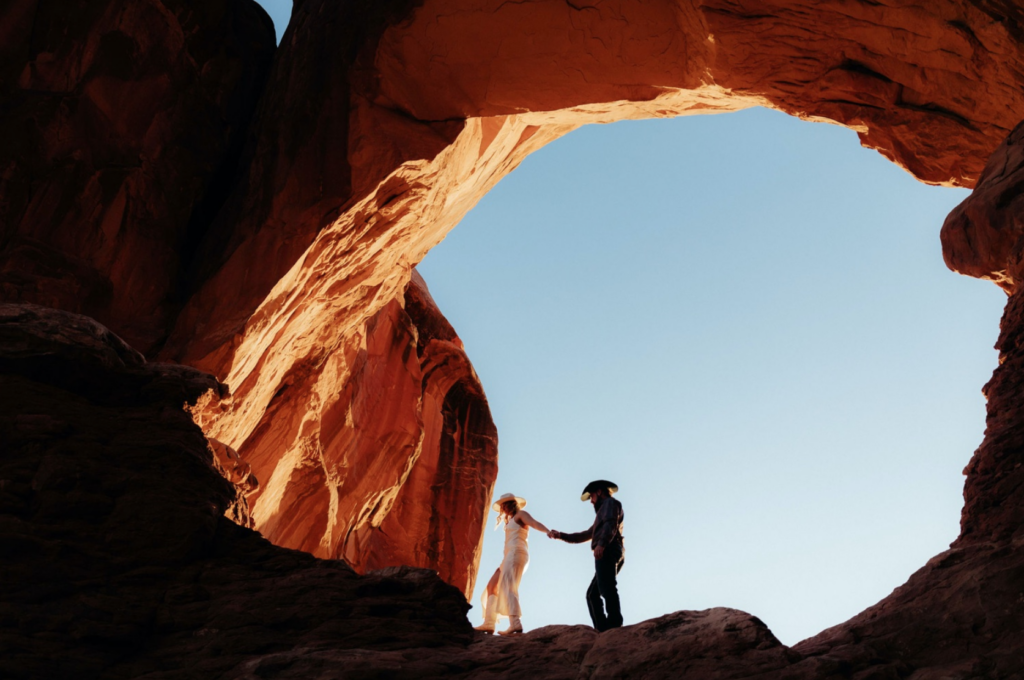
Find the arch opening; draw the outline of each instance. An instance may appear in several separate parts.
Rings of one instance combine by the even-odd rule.
[[[370,330],[383,328],[400,340],[401,394],[411,414],[378,452],[407,451],[415,461],[430,414],[422,410],[424,357],[409,354],[419,333],[399,301],[410,291],[412,269],[485,192],[535,150],[586,123],[730,111],[766,104],[806,119],[836,121],[857,131],[865,142],[928,183],[973,185],[988,154],[1015,123],[1017,57],[997,60],[966,58],[1003,51],[1018,54],[984,8],[957,5],[930,12],[869,6],[772,7],[772,12],[749,12],[733,3],[680,3],[645,16],[629,2],[580,7],[555,3],[502,3],[497,9],[430,1],[392,7],[392,14],[371,17],[366,32],[342,37],[351,50],[317,51],[327,36],[325,26],[345,24],[350,8],[312,2],[301,5],[285,38],[256,131],[258,159],[221,222],[233,230],[212,276],[197,285],[164,350],[164,356],[216,372],[231,384],[235,393],[208,415],[211,435],[259,455],[269,447],[288,452],[267,470],[284,490],[303,468],[325,464],[321,417],[351,385],[377,346]],[[400,453],[381,494],[370,487],[356,514],[333,514],[349,524],[331,524],[328,544],[360,535],[359,526],[374,529],[410,472]],[[288,409],[302,416],[284,433],[270,420],[275,401],[286,393],[297,399]],[[312,89],[299,65],[316,55],[318,83],[334,77],[345,95]],[[356,409],[336,407],[337,422],[350,429]],[[313,95],[294,111],[288,92]],[[331,483],[319,505],[334,508]],[[996,108],[974,105],[991,99],[1007,104]],[[625,23],[630,29],[626,40],[614,39]],[[543,27],[539,33],[514,29],[529,24]]]
[[[779,645],[762,621],[729,609],[676,613],[624,631],[642,656],[609,662],[596,633],[562,628],[537,662],[567,664],[565,674],[620,675],[650,660],[650,640],[662,669],[707,658],[710,677],[780,673],[802,677],[1017,677],[1024,610],[1019,594],[1024,540],[1024,295],[1015,284],[1024,277],[1024,124],[1024,8],[993,0],[880,1],[818,0],[682,0],[671,2],[528,0],[301,0],[275,52],[272,27],[251,0],[218,0],[196,7],[164,2],[87,3],[74,12],[26,0],[1,13],[2,30],[14,40],[5,54],[9,164],[0,187],[0,212],[6,216],[3,276],[12,394],[7,425],[19,450],[3,501],[17,516],[15,550],[29,550],[17,570],[60,585],[44,616],[16,632],[46,665],[76,665],[60,637],[88,668],[143,668],[149,661],[117,651],[130,639],[182,664],[232,665],[224,616],[241,623],[242,668],[275,672],[292,661],[322,671],[324,658],[307,646],[324,621],[345,621],[377,638],[348,637],[337,667],[377,670],[411,652],[394,649],[396,623],[447,673],[451,652],[475,654],[460,592],[472,592],[495,473],[496,432],[483,387],[458,336],[414,268],[487,191],[533,152],[588,123],[735,111],[762,105],[805,119],[835,121],[926,183],[978,187],[948,218],[941,231],[948,267],[995,283],[1011,294],[998,331],[999,365],[984,390],[988,402],[985,438],[968,465],[960,537],[876,606],[792,648]],[[400,609],[371,605],[369,626],[322,589],[347,601],[369,591],[415,591]],[[223,511],[237,524],[255,523],[273,542],[325,557],[344,557],[361,573],[397,563],[428,567],[444,578],[401,567],[363,578],[344,566],[274,546],[218,515]],[[650,409],[643,388],[611,404],[639,430]],[[733,270],[732,258],[688,290],[743,281],[756,267]],[[754,401],[773,416],[755,422],[765,443],[786,408],[774,391]],[[728,302],[731,310],[765,297],[778,272],[768,272]],[[65,577],[45,557],[70,550],[91,556]],[[248,644],[261,628],[293,652],[266,656]],[[725,380],[752,352],[736,351],[713,366]],[[724,398],[737,410],[751,383],[743,374]],[[825,311],[840,294],[836,265],[816,278],[830,283]],[[207,391],[193,412],[208,440],[178,410]],[[706,447],[724,456],[737,430]],[[181,365],[149,366],[108,329],[155,361]],[[491,663],[479,655],[460,668],[469,675]],[[195,591],[197,571],[206,582],[239,586]],[[694,645],[684,638],[711,627],[718,632]],[[774,344],[763,323],[754,350]],[[137,613],[121,624],[109,625],[114,610]],[[139,582],[136,557],[156,568]],[[634,438],[616,449],[659,448]],[[366,641],[392,653],[364,655]],[[770,250],[752,234],[739,241]],[[818,259],[846,263],[847,252]],[[626,490],[643,483],[616,477]],[[214,448],[220,476],[208,463]]]
[[[620,580],[629,624],[681,609],[729,606],[756,614],[789,646],[843,621],[879,601],[957,537],[963,500],[963,468],[982,437],[985,405],[980,390],[997,362],[991,347],[1005,297],[994,285],[950,273],[942,261],[937,226],[967,192],[923,185],[857,144],[851,133],[835,126],[813,126],[772,111],[754,109],[729,115],[585,127],[540,150],[498,185],[418,267],[463,339],[485,386],[502,443],[496,491],[527,495],[534,515],[550,526],[576,532],[591,521],[591,506],[577,502],[579,488],[593,477],[616,479],[627,514],[627,566]],[[521,586],[527,626],[587,622],[588,551],[532,536],[532,566]],[[485,577],[500,560],[502,533],[486,531],[480,570]]]

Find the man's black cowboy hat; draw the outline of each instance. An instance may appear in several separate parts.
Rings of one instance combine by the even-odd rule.
[[[589,483],[584,489],[581,496],[581,501],[588,501],[592,492],[603,489],[607,490],[609,495],[611,495],[618,491],[618,486],[610,481],[604,480],[596,480]]]

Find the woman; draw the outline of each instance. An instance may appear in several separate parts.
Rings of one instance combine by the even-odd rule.
[[[494,633],[498,616],[508,616],[510,620],[509,628],[498,634],[511,635],[522,633],[521,612],[518,594],[518,587],[529,561],[527,538],[531,527],[546,534],[549,530],[524,510],[527,501],[508,492],[498,499],[491,508],[499,513],[497,522],[505,521],[504,557],[501,564],[489,581],[482,595],[482,607],[485,614],[484,623],[475,629],[490,634]]]

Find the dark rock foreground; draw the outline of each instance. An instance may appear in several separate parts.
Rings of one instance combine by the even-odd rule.
[[[217,471],[205,437],[184,407],[221,384],[191,368],[149,363],[102,326],[85,317],[34,306],[4,304],[0,306],[0,590],[0,676],[14,678],[70,677],[83,678],[440,678],[444,677],[593,678],[1015,678],[1024,671],[1024,547],[1020,528],[985,540],[966,541],[932,560],[890,597],[847,623],[788,649],[756,618],[731,609],[681,612],[602,634],[582,626],[549,626],[509,640],[472,632],[463,595],[426,569],[390,568],[359,576],[347,564],[276,546],[223,516],[236,493]]]

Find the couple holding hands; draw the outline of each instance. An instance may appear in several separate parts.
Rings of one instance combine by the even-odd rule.
[[[498,522],[505,522],[504,556],[501,564],[489,581],[482,596],[484,623],[475,629],[490,634],[494,634],[498,616],[507,616],[510,620],[509,628],[498,634],[513,635],[523,632],[518,591],[519,584],[529,561],[528,536],[530,528],[543,532],[549,537],[571,543],[582,543],[590,539],[595,561],[595,575],[586,596],[591,618],[595,629],[599,631],[620,627],[623,621],[617,589],[616,577],[624,562],[622,529],[624,516],[621,504],[611,496],[619,489],[614,483],[604,480],[596,480],[587,485],[582,492],[581,501],[591,500],[596,514],[595,522],[590,528],[578,533],[565,533],[549,529],[524,510],[526,500],[511,494],[504,494],[491,506],[499,514]]]

